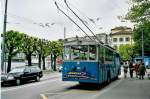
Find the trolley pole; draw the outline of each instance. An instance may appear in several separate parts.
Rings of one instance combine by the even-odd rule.
[[[6,27],[7,21],[7,8],[8,0],[5,1],[5,6],[4,19],[3,32],[2,46],[1,59],[1,70],[4,72],[6,72],[5,68],[6,70],[5,63],[6,58],[5,47],[5,37],[6,29],[7,25]]]

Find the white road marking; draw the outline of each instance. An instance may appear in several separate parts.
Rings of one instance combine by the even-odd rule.
[[[42,94],[39,95],[43,98],[41,99],[48,99],[48,97],[46,95]]]

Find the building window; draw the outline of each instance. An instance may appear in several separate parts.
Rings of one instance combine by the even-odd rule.
[[[129,37],[126,37],[126,40],[127,42],[131,40],[130,39]]]
[[[119,41],[122,42],[123,40],[123,38],[119,38]]]
[[[113,42],[117,42],[117,38],[113,38]]]

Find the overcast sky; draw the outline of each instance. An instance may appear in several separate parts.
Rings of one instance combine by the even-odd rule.
[[[37,37],[52,40],[56,40],[64,37],[64,27],[66,27],[66,37],[70,37],[78,35],[79,36],[84,36],[84,33],[76,26],[66,17],[57,9],[54,3],[54,0],[8,0],[8,13],[7,26],[7,30],[11,30],[11,29],[26,33],[26,34]],[[67,1],[70,6],[85,22],[95,34],[100,33],[107,32],[105,33],[110,33],[110,29],[115,27],[118,26],[129,26],[130,28],[131,24],[128,22],[122,22],[116,17],[119,16],[124,16],[127,12],[129,8],[129,6],[127,2],[127,0],[67,0]],[[77,19],[67,8],[64,3],[63,0],[56,0],[59,4],[60,8],[65,11],[66,14],[73,18],[75,22],[77,22],[90,36],[90,33]],[[0,15],[1,19],[2,19],[0,23],[3,23],[4,4],[5,0],[1,0],[0,8]],[[3,24],[0,25],[1,32],[2,30],[2,26]]]

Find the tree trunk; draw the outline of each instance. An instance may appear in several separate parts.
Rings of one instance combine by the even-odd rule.
[[[30,61],[32,61],[31,56],[33,54],[30,53],[28,54],[27,54],[28,66],[32,66],[32,62]]]
[[[10,55],[8,55],[8,62],[7,73],[10,72],[11,68],[11,62],[12,56]]]
[[[39,64],[39,68],[41,68],[41,54],[39,54],[39,59],[38,59],[39,61],[38,66]]]
[[[42,56],[43,66],[43,70],[46,70],[45,65],[45,56]]]
[[[57,56],[55,55],[54,55],[54,71],[56,71],[56,60]]]
[[[53,58],[51,53],[51,67],[53,71],[54,69],[53,62]]]

